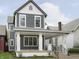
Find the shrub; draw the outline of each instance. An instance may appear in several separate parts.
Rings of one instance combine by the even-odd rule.
[[[79,48],[79,45],[75,46],[73,47],[75,48]]]
[[[68,53],[75,53],[79,54],[79,48],[70,48],[68,51]]]

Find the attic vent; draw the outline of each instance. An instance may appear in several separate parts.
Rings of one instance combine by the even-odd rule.
[[[33,8],[30,4],[29,9],[30,10],[34,9]]]

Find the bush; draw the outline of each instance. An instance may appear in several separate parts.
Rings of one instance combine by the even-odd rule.
[[[68,53],[74,53],[79,54],[79,48],[70,48],[68,51]]]
[[[75,46],[73,47],[75,48],[79,48],[79,45]]]

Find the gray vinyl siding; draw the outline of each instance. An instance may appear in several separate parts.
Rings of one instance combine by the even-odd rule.
[[[34,28],[34,17],[37,16],[41,16],[41,28],[44,28],[44,15],[40,15],[30,14],[25,14],[26,16],[26,28],[30,28],[28,27]],[[22,13],[18,13],[17,16],[17,27],[19,27],[19,14],[24,14]]]
[[[41,15],[41,28],[44,28],[44,17],[45,16]]]
[[[10,51],[14,51],[15,49],[15,32],[11,31],[13,32],[10,32],[10,40],[14,40],[14,46],[11,46],[9,43]],[[11,43],[11,41],[8,42]]]
[[[17,14],[17,27],[19,27],[19,14]]]
[[[8,43],[9,43],[8,47],[9,45],[9,51],[14,51],[15,49],[15,38],[14,37],[15,33],[13,29],[14,28],[14,24],[12,23],[8,23],[9,35],[10,35],[9,38]],[[13,41],[14,39],[14,46],[11,46],[10,44],[12,39]],[[13,25],[13,28],[10,27]]]
[[[26,24],[27,26],[25,27],[30,27],[34,28],[34,15],[32,15],[28,14],[27,16],[26,14]]]
[[[14,46],[12,46],[9,44],[9,51],[14,51],[15,50],[15,40],[14,40]],[[9,42],[10,43],[10,42]]]
[[[10,39],[14,39],[14,32],[12,31],[10,31]]]

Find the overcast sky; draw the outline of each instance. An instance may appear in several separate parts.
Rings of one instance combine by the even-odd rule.
[[[53,25],[57,25],[57,22],[60,21],[64,24],[76,19],[77,18],[79,18],[79,0],[34,0],[47,14],[48,15],[46,19],[45,19],[47,24],[53,26]],[[13,13],[15,10],[26,2],[28,1],[26,0],[0,0],[0,24],[7,24],[7,16],[12,15],[13,15]]]

